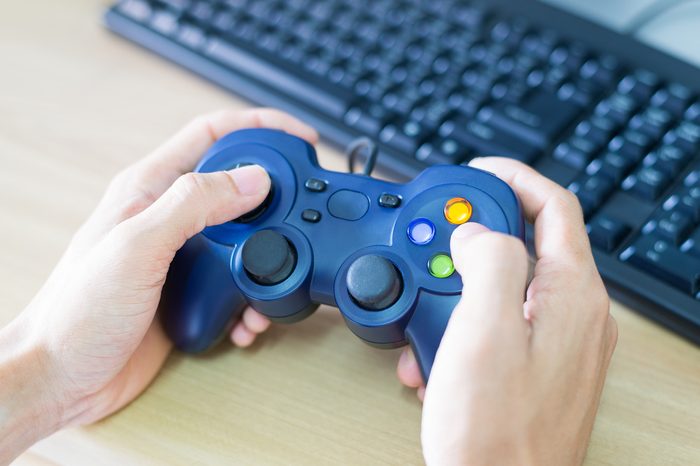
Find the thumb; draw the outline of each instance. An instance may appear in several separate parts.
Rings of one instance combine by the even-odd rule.
[[[494,331],[501,334],[508,329],[520,332],[527,325],[523,317],[523,306],[528,269],[527,251],[523,243],[515,237],[492,231],[482,225],[474,223],[468,223],[456,228],[451,238],[451,252],[455,267],[462,279],[463,284],[462,297],[453,313],[450,325],[459,328],[463,338],[464,327],[468,326],[470,332],[487,333]],[[465,326],[457,323],[453,324],[452,320],[461,322]]]
[[[188,173],[179,177],[151,206],[118,226],[127,230],[130,236],[138,236],[138,245],[174,254],[189,239],[208,226],[217,225],[236,218],[252,210],[263,202],[270,189],[271,183],[270,178],[261,166],[251,165],[232,170],[208,173]]]

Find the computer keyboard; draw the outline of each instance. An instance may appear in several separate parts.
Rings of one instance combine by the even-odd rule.
[[[597,264],[613,296],[698,344],[700,337],[700,70],[638,42],[535,0],[477,2],[380,0],[365,3],[348,0],[126,0],[116,3],[104,17],[109,29],[255,102],[283,108],[312,123],[328,139],[342,146],[359,136],[372,137],[380,147],[379,165],[400,177],[409,178],[430,164],[464,164],[477,155],[502,155],[524,161],[575,193],[581,202]]]

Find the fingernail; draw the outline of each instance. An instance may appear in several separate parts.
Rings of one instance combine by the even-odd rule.
[[[229,173],[233,179],[240,193],[245,196],[252,196],[269,192],[270,180],[266,171],[260,165],[249,165],[229,171]]]
[[[467,238],[476,234],[485,232],[490,230],[488,228],[481,224],[473,222],[469,222],[459,226],[460,227],[456,228],[452,234],[452,237],[456,239],[462,239]]]

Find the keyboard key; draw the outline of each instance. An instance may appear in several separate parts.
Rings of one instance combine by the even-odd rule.
[[[615,152],[628,157],[637,162],[641,160],[648,152],[654,142],[650,137],[637,131],[627,130],[626,132],[613,138],[608,145],[608,150],[611,152]]]
[[[668,144],[672,144],[690,153],[694,154],[700,147],[700,124],[696,124],[691,122],[686,121],[681,123],[678,127],[673,129],[666,134],[663,140],[664,143]]]
[[[700,227],[695,230],[685,242],[681,245],[680,250],[685,253],[691,255],[695,257],[700,258]]]
[[[665,145],[652,152],[644,158],[643,162],[644,166],[652,166],[662,171],[666,172],[669,176],[674,177],[689,163],[692,157],[688,153],[681,150],[678,147],[670,145]]]
[[[479,119],[501,129],[538,147],[544,147],[550,144],[579,115],[580,110],[575,104],[561,100],[554,95],[540,91],[529,95],[520,105],[510,104],[499,102],[491,106],[483,108],[478,115]],[[558,116],[552,119],[553,114]]]
[[[607,87],[611,84],[616,74],[619,67],[618,61],[609,55],[601,60],[594,58],[589,59],[580,67],[580,76],[586,80],[592,79],[602,85]]]
[[[678,208],[693,218],[695,222],[700,222],[700,186],[694,186],[692,187],[687,187],[683,188],[677,198]]]
[[[673,118],[670,112],[658,107],[649,107],[644,112],[634,116],[629,123],[629,128],[646,134],[652,138],[657,139],[667,130],[671,123]]]
[[[462,117],[458,117],[453,120],[448,120],[439,128],[440,136],[452,138],[469,148],[470,152],[485,156],[492,155],[510,157],[530,164],[540,153],[539,149],[514,136],[500,129],[478,121],[471,121]]]
[[[632,159],[613,152],[606,152],[600,157],[592,161],[586,168],[586,172],[590,175],[599,173],[607,177],[616,185],[618,185],[636,164]]]
[[[594,211],[596,211],[612,192],[615,186],[608,178],[600,175],[584,175],[570,184],[567,188],[577,196],[581,204],[584,215],[587,219]]]
[[[691,90],[687,87],[678,83],[674,83],[666,87],[657,90],[651,99],[651,105],[663,108],[677,117],[681,116],[689,105],[692,94]]]
[[[118,9],[121,13],[139,22],[144,22],[149,19],[153,11],[149,3],[142,0],[127,0],[119,4]]]
[[[416,152],[416,159],[429,165],[440,164],[458,164],[466,160],[468,156],[468,149],[453,139],[448,138],[443,140],[436,140],[432,142],[423,144]]]
[[[189,48],[196,49],[204,45],[206,41],[206,37],[202,29],[192,24],[186,23],[181,26],[177,38],[178,41]]]
[[[408,155],[413,155],[421,144],[431,132],[412,119],[405,122],[399,122],[388,125],[380,132],[379,137],[380,141]]]
[[[261,61],[260,57],[217,38],[213,38],[207,44],[204,51],[207,56],[243,73],[260,82],[315,108],[319,108],[334,118],[342,118],[346,111],[352,98],[352,93],[343,91],[337,87],[333,87],[309,74],[308,77],[302,75],[300,71],[292,72],[286,72],[281,64],[277,65],[272,61]]]
[[[669,176],[663,172],[654,168],[648,167],[643,167],[625,179],[622,184],[622,189],[627,191],[645,200],[652,201],[656,200],[661,193],[666,189],[671,180]]]
[[[656,235],[643,235],[620,254],[620,259],[629,262],[690,295],[695,295],[700,289],[700,259],[691,256],[682,252],[668,241]]]
[[[361,104],[350,108],[345,115],[343,119],[348,126],[352,127],[369,136],[376,136],[379,132],[388,122],[392,121],[396,117],[393,113],[388,111],[380,105],[376,104],[372,104],[368,106]]]
[[[609,252],[616,248],[624,239],[631,230],[629,226],[609,216],[603,215],[597,215],[587,226],[588,233],[591,243],[607,252]]]
[[[173,35],[178,29],[178,24],[177,15],[171,11],[167,10],[159,10],[151,17],[151,27],[157,31],[164,35]]]
[[[683,239],[685,239],[692,229],[693,225],[691,218],[687,215],[677,210],[673,211],[665,212],[656,218],[651,220],[645,224],[642,230],[643,234],[654,233],[665,238],[677,246]]]
[[[596,115],[608,117],[621,124],[625,124],[631,116],[639,107],[639,103],[629,96],[624,94],[614,93],[614,94],[600,102],[596,107],[594,111]]]
[[[651,72],[646,70],[639,70],[634,73],[626,76],[619,83],[617,90],[622,94],[630,95],[638,101],[640,102],[649,100],[649,99],[661,81],[658,76]]]
[[[693,122],[696,124],[700,125],[700,102],[696,102],[690,106],[685,113],[684,118],[689,121]]]
[[[613,133],[617,131],[619,127],[618,123],[611,119],[606,117],[598,116],[595,115],[590,118],[579,123],[574,131],[576,135],[582,138],[590,140],[602,145],[608,143],[612,137]]]
[[[558,145],[553,152],[553,157],[563,163],[575,169],[581,169],[586,166],[600,148],[597,144],[590,140],[582,137],[575,136]]]

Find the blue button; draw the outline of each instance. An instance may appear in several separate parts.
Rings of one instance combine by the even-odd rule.
[[[425,218],[417,218],[410,223],[407,230],[407,234],[412,243],[419,245],[424,245],[431,242],[435,234],[435,226],[431,221]]]

